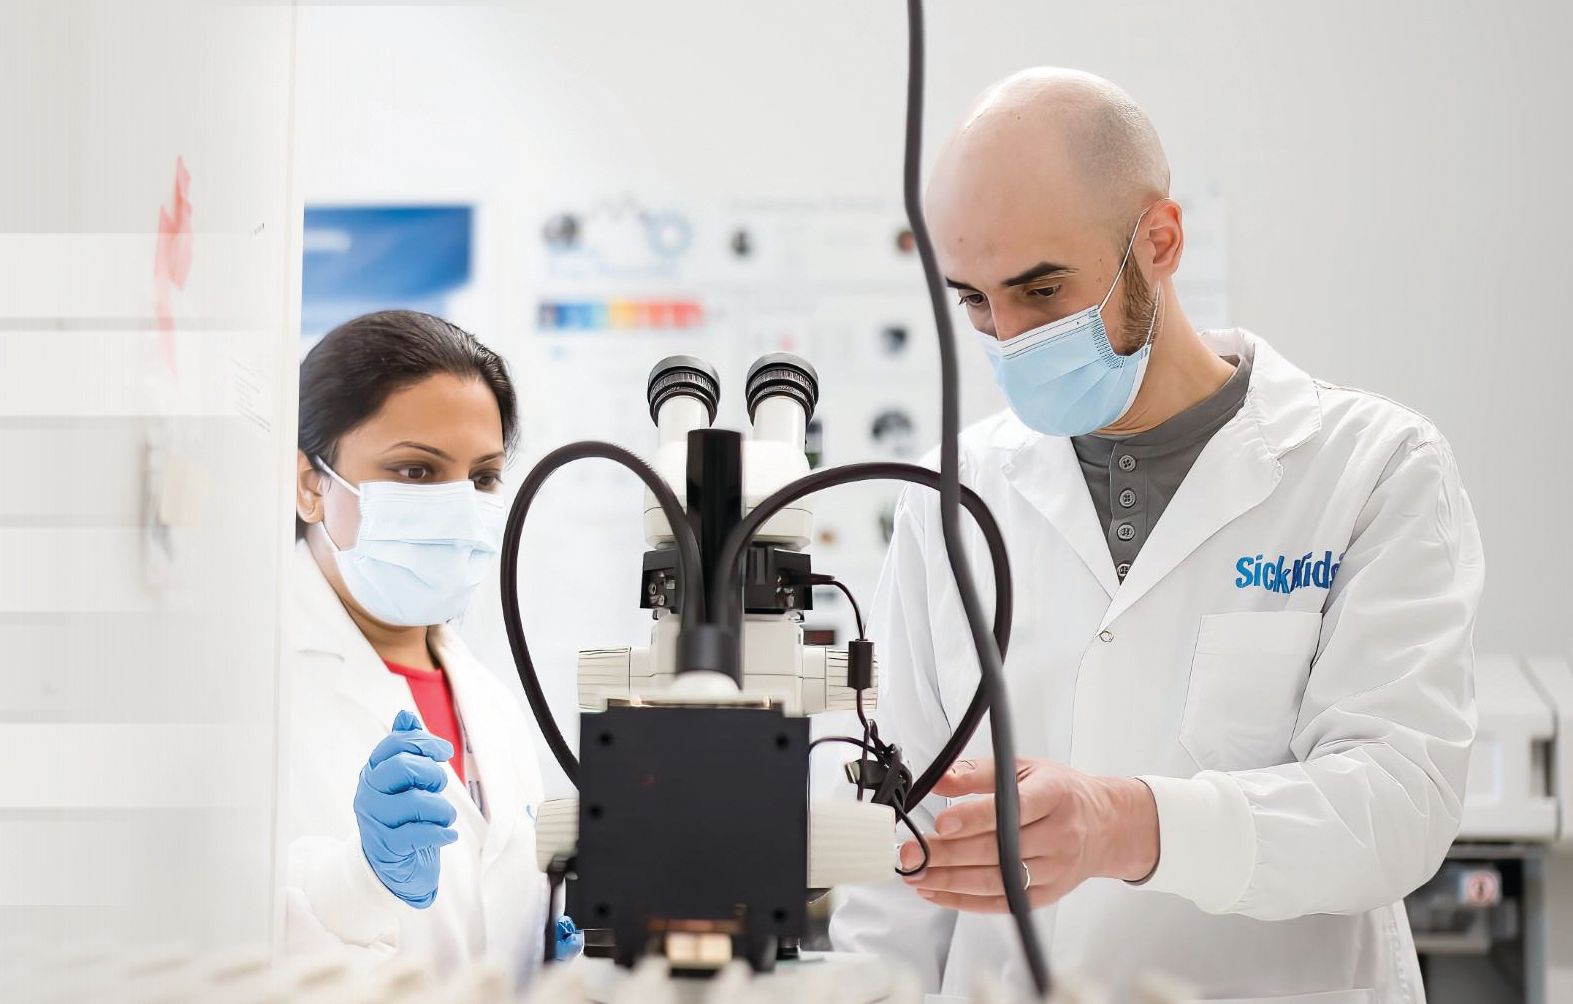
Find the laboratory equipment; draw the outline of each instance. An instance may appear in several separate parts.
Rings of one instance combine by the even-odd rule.
[[[1573,667],[1564,658],[1483,655],[1476,661],[1475,682],[1478,719],[1459,835],[1437,875],[1405,899],[1414,939],[1428,974],[1428,997],[1436,1004],[1497,999],[1546,1004],[1573,995],[1573,961],[1563,947],[1573,941],[1573,914],[1565,904],[1573,894]]]

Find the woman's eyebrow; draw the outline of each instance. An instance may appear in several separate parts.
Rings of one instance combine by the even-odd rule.
[[[445,452],[432,446],[412,441],[403,441],[388,448],[384,453],[388,453],[403,448],[412,448],[432,455],[449,462],[454,462],[454,458]]]

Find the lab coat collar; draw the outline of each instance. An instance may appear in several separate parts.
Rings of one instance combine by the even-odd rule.
[[[1006,480],[1051,523],[1077,554],[1107,596],[1113,596],[1120,585],[1109,549],[1075,452],[1069,438],[1048,436],[1029,431],[1028,438],[1006,460],[1003,470]]]
[[[1243,328],[1201,333],[1205,344],[1218,354],[1253,359],[1250,387],[1239,413],[1212,437],[1182,484],[1122,583],[1119,578],[1070,439],[1037,434],[1012,417],[997,429],[994,445],[1013,447],[1003,469],[1007,480],[1057,528],[1111,600],[1103,619],[1103,627],[1111,623],[1218,530],[1265,500],[1282,475],[1281,457],[1311,439],[1321,428],[1320,402],[1313,380]]]

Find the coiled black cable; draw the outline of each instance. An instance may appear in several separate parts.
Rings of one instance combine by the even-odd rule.
[[[524,523],[536,494],[553,473],[570,463],[584,459],[596,458],[614,461],[637,475],[657,499],[670,525],[677,550],[679,580],[681,585],[681,613],[683,628],[702,622],[705,606],[699,547],[685,510],[666,481],[646,463],[631,452],[610,443],[588,441],[569,444],[552,451],[537,464],[523,482],[510,510],[502,545],[500,578],[505,626],[516,669],[533,712],[548,745],[569,781],[577,786],[578,761],[557,724],[549,706],[524,635],[518,596],[518,564]]]

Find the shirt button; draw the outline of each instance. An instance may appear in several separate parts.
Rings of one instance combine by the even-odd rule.
[[[1127,455],[1123,455],[1119,457],[1117,462],[1120,470],[1128,473],[1136,468],[1136,460],[1133,456]]]
[[[1112,631],[1105,629],[1099,635],[1099,640],[1105,643],[1110,643],[1115,639]]]
[[[1118,577],[1122,580],[1126,577],[1131,567],[1130,563],[1120,563],[1116,569]]]
[[[1122,523],[1117,527],[1116,534],[1119,540],[1124,541],[1131,541],[1135,536],[1135,527],[1130,523]]]
[[[1131,489],[1127,488],[1120,493],[1119,500],[1122,507],[1126,508],[1130,508],[1135,505],[1137,498],[1136,493]]]

